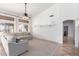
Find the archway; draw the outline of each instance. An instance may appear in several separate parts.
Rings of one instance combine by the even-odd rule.
[[[64,21],[63,22],[63,45],[71,46],[75,46],[75,21],[73,20],[66,20]]]

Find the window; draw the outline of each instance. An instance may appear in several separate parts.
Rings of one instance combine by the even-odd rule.
[[[28,25],[20,24],[18,28],[19,28],[19,32],[28,32]]]
[[[6,32],[7,33],[14,32],[14,25],[13,24],[5,23],[0,23],[0,32]]]

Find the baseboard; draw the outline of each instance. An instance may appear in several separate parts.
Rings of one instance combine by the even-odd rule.
[[[46,41],[53,43],[58,43],[56,44],[62,45],[62,44],[55,41],[53,41],[40,37],[41,38],[34,36],[32,37],[35,39]]]

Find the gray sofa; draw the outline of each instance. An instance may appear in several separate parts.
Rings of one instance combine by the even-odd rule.
[[[1,41],[5,51],[8,56],[15,56],[19,55],[24,52],[28,50],[29,46],[29,39],[32,39],[32,35],[29,33],[3,33],[1,37]]]

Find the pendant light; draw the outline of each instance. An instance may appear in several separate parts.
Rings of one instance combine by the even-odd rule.
[[[27,3],[25,3],[25,12],[23,17],[21,18],[24,20],[28,20],[30,18],[26,12]]]

